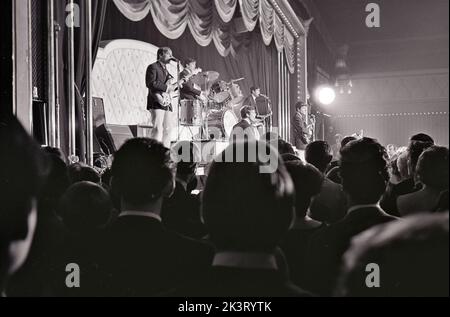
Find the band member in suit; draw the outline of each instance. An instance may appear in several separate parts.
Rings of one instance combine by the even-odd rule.
[[[200,99],[202,91],[190,80],[192,76],[198,74],[202,70],[197,68],[197,63],[195,59],[187,58],[184,64],[184,69],[179,76],[186,81],[181,89],[181,100],[191,100]]]
[[[250,89],[251,94],[245,99],[244,104],[244,105],[248,105],[254,107],[256,107],[255,108],[257,112],[257,104],[256,100],[261,96],[261,92],[260,88],[256,86],[252,86]],[[257,114],[258,116],[258,113]]]
[[[309,118],[308,111],[308,105],[302,102],[298,102],[295,107],[296,111],[293,122],[293,128],[295,143],[296,148],[300,150],[304,150],[308,144],[312,141],[312,139],[314,132],[315,119],[313,117]]]
[[[176,88],[172,85],[171,80],[173,78],[167,69],[167,65],[173,60],[172,50],[166,46],[157,50],[157,56],[158,60],[147,68],[146,77],[146,86],[148,87],[149,91],[147,102],[147,109],[151,112],[153,129],[151,137],[163,143],[166,147],[170,147],[170,139],[168,123],[169,123],[169,114],[172,110],[169,101],[165,104],[161,100],[161,96],[172,93]]]
[[[241,110],[241,114],[242,120],[234,126],[231,134],[230,141],[232,142],[248,140],[253,141],[260,139],[260,134],[258,130],[257,126],[259,122],[256,117],[256,107],[245,105]]]

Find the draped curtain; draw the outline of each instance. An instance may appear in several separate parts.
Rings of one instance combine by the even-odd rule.
[[[286,63],[290,72],[294,74],[296,65],[295,42],[294,35],[286,28],[280,16],[275,12],[270,0],[113,0],[120,12],[128,19],[135,22],[143,20],[150,13],[154,22],[159,31],[170,40],[179,39],[188,27],[194,39],[201,46],[206,47],[213,42],[217,50],[222,57],[227,57],[230,53],[235,56],[241,37],[232,21],[239,4],[243,23],[247,31],[252,32],[259,22],[263,42],[269,46],[274,38],[278,52],[284,52],[286,57]]]

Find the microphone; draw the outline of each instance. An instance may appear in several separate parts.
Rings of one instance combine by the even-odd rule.
[[[269,97],[263,94],[260,94],[260,96],[266,99],[271,99]]]
[[[168,60],[171,61],[178,63],[179,62],[181,62],[179,60],[174,57],[173,57]]]

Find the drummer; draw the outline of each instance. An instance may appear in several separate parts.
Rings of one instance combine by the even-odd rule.
[[[202,99],[202,92],[200,88],[195,84],[191,80],[193,76],[201,72],[202,70],[197,68],[197,61],[192,58],[187,58],[184,63],[184,69],[181,73],[179,77],[186,80],[185,83],[181,89],[181,100],[191,100]]]

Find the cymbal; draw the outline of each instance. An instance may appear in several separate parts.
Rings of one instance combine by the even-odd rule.
[[[202,90],[207,90],[208,87],[204,87],[207,86],[212,82],[217,80],[220,76],[221,75],[217,72],[213,71],[206,71],[198,74],[192,77],[192,82],[196,84],[201,87],[202,87]]]

